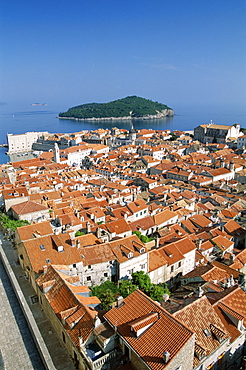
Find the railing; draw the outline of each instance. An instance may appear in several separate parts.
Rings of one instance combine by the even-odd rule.
[[[118,353],[116,349],[108,353],[94,361],[89,357],[85,349],[81,347],[81,351],[91,369],[92,370],[96,370],[101,369],[104,364],[117,356],[117,352]]]
[[[93,370],[100,369],[103,365],[106,362],[117,356],[117,350],[114,350],[110,352],[97,360],[93,362]]]

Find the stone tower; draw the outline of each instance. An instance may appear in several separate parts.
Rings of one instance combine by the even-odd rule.
[[[136,131],[132,123],[131,124],[131,128],[129,132],[129,136],[132,142],[135,143],[136,139],[136,134],[137,136]]]
[[[54,160],[56,163],[60,163],[60,151],[57,143],[55,143],[54,146]]]

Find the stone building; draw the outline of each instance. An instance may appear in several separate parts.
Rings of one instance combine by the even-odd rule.
[[[38,141],[38,139],[48,134],[47,130],[46,132],[27,132],[24,134],[17,134],[15,135],[11,134],[7,134],[8,148],[8,153],[23,152],[32,150],[32,145]]]
[[[231,126],[227,125],[224,125],[214,124],[211,120],[210,123],[200,125],[194,129],[194,140],[197,140],[203,143],[214,143],[212,142],[220,143],[224,143],[230,138],[236,139],[240,136],[241,136],[240,130],[240,126],[239,124],[235,124]]]

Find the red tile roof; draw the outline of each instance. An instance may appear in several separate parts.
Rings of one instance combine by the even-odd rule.
[[[156,370],[163,369],[167,366],[163,362],[163,353],[167,350],[170,354],[170,362],[182,348],[193,336],[193,332],[189,329],[160,306],[140,291],[137,290],[124,299],[124,304],[118,308],[115,307],[105,314],[105,318],[109,322],[111,326],[116,327],[119,335],[123,337],[134,350],[151,369]],[[131,334],[131,325],[135,323],[139,319],[147,318],[151,313],[156,313],[159,318],[138,337]]]

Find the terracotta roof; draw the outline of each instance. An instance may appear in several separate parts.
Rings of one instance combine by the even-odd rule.
[[[166,254],[163,248],[158,248],[160,249],[157,249],[149,251],[149,272],[153,271],[167,264]]]
[[[177,318],[182,322],[188,327],[196,333],[196,344],[202,349],[206,351],[207,356],[213,353],[221,344],[219,338],[223,340],[229,339],[230,337],[229,333],[210,303],[205,295],[192,303],[186,306],[172,315]],[[198,353],[196,353],[197,347],[195,351],[196,356],[194,358],[194,366],[197,366],[200,362]],[[200,354],[203,355],[205,352],[202,351]]]
[[[27,201],[25,202],[24,202],[14,205],[11,207],[14,212],[18,215],[22,215],[31,213],[43,211],[48,210],[48,208],[43,205],[31,201]]]
[[[128,343],[149,367],[154,370],[164,369],[167,365],[163,363],[163,354],[166,350],[170,353],[170,362],[173,359],[182,348],[193,336],[193,332],[179,322],[179,321],[139,290],[137,290],[124,299],[124,304],[117,308],[115,307],[105,314],[105,318],[109,322],[111,326],[116,327],[117,331]],[[147,320],[148,315],[155,313],[158,315],[158,319],[144,331],[141,335],[137,337],[131,334],[131,325],[137,320],[145,318]]]
[[[44,293],[52,309],[59,319],[65,319],[65,323],[64,326],[68,334],[71,338],[75,345],[79,348],[79,337],[82,336],[85,342],[93,332],[93,320],[97,312],[92,308],[81,302],[77,294],[74,294],[66,280],[69,276],[59,272],[55,267],[61,268],[64,270],[68,268],[65,266],[49,266],[46,274],[41,275],[37,280],[37,284],[42,288],[43,285],[51,280],[55,282],[48,291],[49,292]]]
[[[147,230],[153,227],[155,227],[155,224],[153,220],[153,217],[149,216],[142,218],[136,221],[130,223],[130,227],[132,231],[136,231],[140,229],[141,228],[143,230]],[[121,221],[123,221],[122,219]]]
[[[171,219],[178,215],[176,214],[178,213],[167,210],[165,210],[153,216],[155,224],[157,225],[161,225],[162,223],[166,222]]]
[[[127,207],[132,213],[138,213],[136,212],[141,211],[149,207],[148,206],[144,201],[145,200],[139,199],[135,201],[128,204]]]
[[[119,234],[126,232],[131,231],[131,227],[130,226],[125,220],[126,219],[122,219],[120,220],[119,220],[108,222],[105,224],[100,225],[99,228],[105,229],[109,231],[110,233],[114,233]]]
[[[43,266],[51,264],[58,264],[70,265],[76,263],[83,261],[82,260],[79,250],[75,247],[71,247],[70,236],[68,232],[63,234],[47,236],[25,241],[23,244],[29,259],[32,268],[35,273],[39,273],[43,271]],[[58,251],[59,246],[63,247],[63,251]]]
[[[40,223],[29,225],[24,226],[17,228],[16,234],[17,232],[19,235],[20,240],[23,241],[36,238],[39,238],[40,236],[51,235],[53,234],[52,228],[49,221],[45,221]]]

